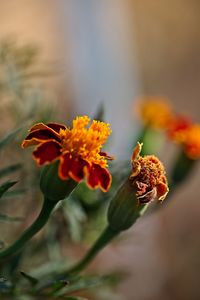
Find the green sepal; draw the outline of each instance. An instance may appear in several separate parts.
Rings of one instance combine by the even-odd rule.
[[[134,186],[132,184],[128,178],[122,185],[112,200],[109,207],[108,212],[108,220],[109,226],[112,230],[120,232],[121,231],[129,229],[141,215],[141,212],[146,208],[148,204],[142,204],[138,203],[138,200],[136,196],[136,190]]]
[[[58,175],[58,167],[59,163],[57,160],[55,163],[47,165],[43,168],[41,175],[40,182],[40,186],[41,190],[45,197],[49,199],[49,200],[56,201],[56,202],[65,198],[72,192],[77,185],[77,182],[71,179],[65,180],[60,179]]]

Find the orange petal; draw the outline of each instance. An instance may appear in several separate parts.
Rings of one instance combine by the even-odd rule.
[[[135,148],[133,149],[132,158],[132,163],[138,158],[142,148],[142,145],[144,144],[137,142],[137,144]]]
[[[158,200],[162,201],[163,200],[164,200],[169,190],[167,184],[166,184],[162,182],[161,182],[156,186],[157,190],[157,194]]]
[[[93,165],[87,168],[86,167],[87,185],[93,189],[100,187],[102,190],[102,191],[106,192],[109,188],[111,184],[112,178],[108,170],[96,164],[93,164]]]
[[[22,143],[22,147],[24,148],[30,146],[35,145],[44,141],[51,140],[55,140],[59,141],[59,137],[54,130],[53,130],[49,128],[47,129],[38,129],[30,132],[23,142]]]
[[[60,178],[64,180],[70,177],[76,181],[79,182],[84,178],[84,169],[87,164],[88,166],[88,164],[85,160],[79,159],[73,159],[70,155],[69,153],[65,153],[65,154],[61,156],[60,161],[59,170],[59,174]]]
[[[61,154],[61,147],[59,143],[53,140],[49,140],[51,141],[46,141],[42,143],[34,150],[33,155],[34,159],[36,160],[39,165],[43,165],[43,164],[51,162],[57,159]]]

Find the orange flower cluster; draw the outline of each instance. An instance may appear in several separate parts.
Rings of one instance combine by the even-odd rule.
[[[103,122],[93,120],[89,127],[90,118],[86,116],[82,116],[76,118],[73,122],[73,127],[71,129],[62,124],[52,123],[45,124],[41,123],[34,125],[30,130],[30,132],[23,142],[22,145],[23,148],[34,145],[37,145],[33,153],[33,157],[39,165],[42,165],[54,162],[55,160],[59,160],[58,174],[61,179],[65,180],[71,178],[79,183],[84,177],[89,187],[94,188],[100,187],[103,191],[107,191],[109,189],[111,182],[111,176],[107,168],[107,160],[113,159],[105,153],[101,151],[102,146],[106,141],[111,132],[110,125]]]
[[[191,159],[200,159],[200,124],[194,124],[190,119],[183,116],[178,115],[174,113],[171,107],[164,98],[154,97],[143,97],[140,99],[139,112],[141,117],[145,125],[153,128],[165,130],[167,135],[170,140],[179,144],[183,147],[185,154]]]
[[[147,155],[143,157],[140,154],[142,148],[142,144],[138,143],[133,151],[132,158],[132,173],[130,179],[135,186],[136,186],[137,192],[136,194],[139,201],[139,203],[147,203],[153,200],[157,200],[161,201],[164,200],[169,190],[168,187],[167,179],[165,175],[165,170],[163,165],[156,156],[152,155]]]

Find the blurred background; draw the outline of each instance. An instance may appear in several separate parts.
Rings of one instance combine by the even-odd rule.
[[[47,106],[52,121],[70,122],[78,114],[94,115],[102,103],[105,110],[105,120],[111,124],[113,132],[109,150],[119,160],[127,159],[128,150],[137,134],[140,124],[134,111],[134,105],[139,95],[157,95],[167,97],[176,110],[190,115],[198,123],[200,112],[199,104],[200,90],[200,4],[199,0],[142,0],[84,0],[44,0],[14,0],[10,1],[0,0],[0,40],[4,41],[11,40],[18,45],[29,44],[35,46],[41,62],[34,81],[29,90],[25,92],[24,97],[34,97],[38,102],[40,107]],[[200,170],[196,168],[186,184],[175,193],[173,200],[155,215],[148,216],[127,233],[122,242],[109,246],[97,259],[97,268],[102,271],[121,267],[130,272],[130,276],[117,288],[116,295],[110,299],[142,300],[171,299],[200,299],[199,279],[200,275],[200,239],[199,235],[200,217],[200,208],[198,191]],[[13,118],[5,111],[14,106],[12,92],[8,96],[3,94],[0,100],[1,120],[0,135],[20,122],[20,116],[13,123]],[[170,162],[175,150],[173,146],[169,145],[161,150],[160,156],[170,170]],[[21,107],[31,113],[37,109],[22,102]],[[26,73],[25,78],[31,75]],[[15,91],[19,86],[14,86]],[[45,88],[46,92],[41,96]]]

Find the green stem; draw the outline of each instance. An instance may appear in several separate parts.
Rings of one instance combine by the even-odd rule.
[[[113,231],[108,225],[94,244],[86,254],[83,258],[83,259],[66,271],[61,274],[60,273],[61,277],[64,277],[72,274],[76,274],[80,272],[88,266],[89,264],[96,256],[112,239],[120,233],[116,231]]]
[[[44,200],[42,208],[40,213],[34,223],[22,233],[22,234],[11,246],[0,252],[0,260],[4,258],[6,258],[15,254],[20,251],[29,240],[38,232],[42,229],[47,222],[52,211],[57,203],[58,202],[52,201],[48,200],[50,199],[44,198]]]

